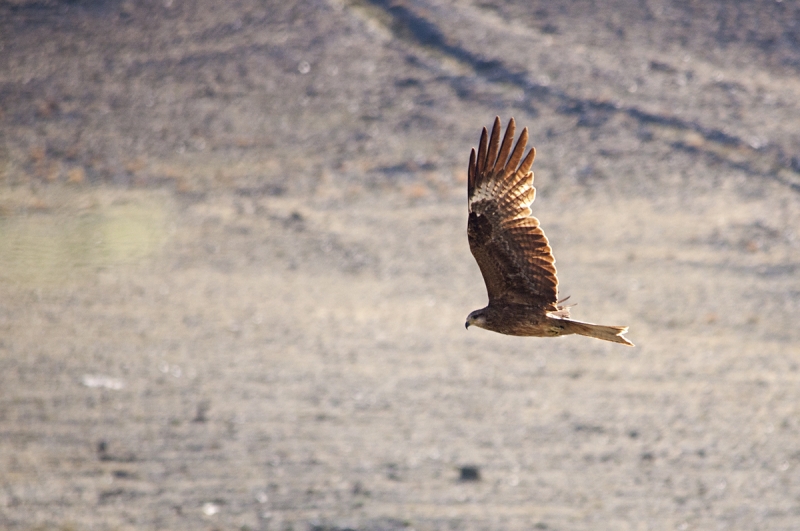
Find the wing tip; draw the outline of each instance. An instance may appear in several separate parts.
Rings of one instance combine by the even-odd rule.
[[[486,168],[487,153],[488,143],[488,131],[486,127],[483,127],[480,139],[479,144],[477,155],[476,166],[476,173],[480,174],[484,172]]]
[[[468,169],[468,194],[469,198],[471,198],[475,189],[476,167],[476,152],[475,148],[471,148],[470,157]]]
[[[536,155],[536,150],[534,146],[531,147],[527,154],[521,163],[518,169],[520,173],[526,174],[530,172]]]
[[[516,121],[514,117],[510,118],[501,142],[502,123],[499,116],[495,116],[491,131],[487,127],[483,127],[478,148],[471,151],[468,172],[468,196],[471,201],[475,192],[487,184],[488,180],[496,181],[500,189],[487,192],[491,195],[497,191],[504,193],[521,178],[529,174],[536,155],[536,149],[532,145],[529,151],[525,153],[529,138],[529,132],[528,127],[524,127],[520,133],[515,144]],[[516,178],[511,177],[516,174]]]

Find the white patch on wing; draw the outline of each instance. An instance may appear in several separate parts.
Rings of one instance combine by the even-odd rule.
[[[482,201],[497,201],[493,194],[494,188],[495,190],[496,179],[492,179],[483,183],[483,185],[476,188],[470,201],[470,207],[475,204]]]

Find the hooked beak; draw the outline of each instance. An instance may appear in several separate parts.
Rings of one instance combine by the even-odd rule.
[[[470,325],[469,321],[468,321],[466,322],[465,323],[465,329],[467,329],[467,331]]]

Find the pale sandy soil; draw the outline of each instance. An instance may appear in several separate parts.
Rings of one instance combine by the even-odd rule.
[[[278,530],[792,530],[800,528],[800,105],[800,25],[792,2],[614,2],[601,11],[588,2],[242,2],[230,4],[163,2],[0,3],[0,528],[15,530],[251,529]],[[562,294],[573,296],[575,318],[629,326],[634,349],[583,338],[512,338],[463,327],[465,315],[486,303],[483,284],[466,242],[465,162],[481,131],[497,114],[529,127],[537,149],[535,210],[555,250]],[[461,467],[478,467],[479,481],[459,481]]]

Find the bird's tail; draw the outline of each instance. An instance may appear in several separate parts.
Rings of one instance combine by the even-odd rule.
[[[622,335],[628,332],[628,327],[622,326],[609,326],[587,323],[565,319],[564,322],[568,324],[564,333],[571,334],[576,334],[613,342],[624,344],[630,346],[635,345]]]

